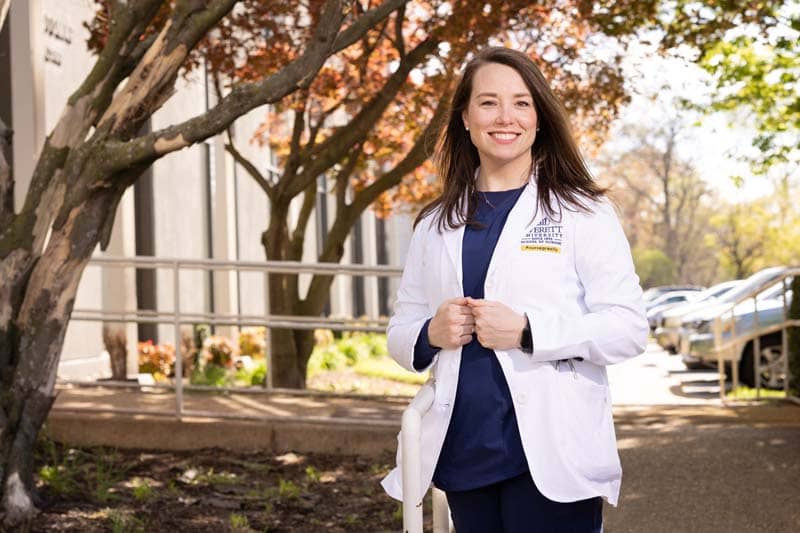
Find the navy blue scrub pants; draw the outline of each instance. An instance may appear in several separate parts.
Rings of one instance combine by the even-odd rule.
[[[598,497],[566,503],[560,503],[548,499],[539,492],[528,472],[527,472],[513,478],[473,490],[446,492],[455,528],[458,533],[600,533],[602,529],[602,498]]]

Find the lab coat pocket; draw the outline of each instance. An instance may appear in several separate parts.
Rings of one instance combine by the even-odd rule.
[[[562,363],[559,369],[560,390],[561,434],[561,444],[565,459],[584,477],[599,482],[604,482],[618,477],[621,471],[616,448],[612,417],[607,386],[592,379]]]

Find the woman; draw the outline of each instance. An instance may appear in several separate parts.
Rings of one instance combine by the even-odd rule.
[[[388,333],[389,352],[403,367],[419,373],[431,367],[435,390],[434,404],[422,419],[422,487],[432,482],[446,492],[457,533],[544,531],[594,532],[602,530],[602,498],[616,506],[621,478],[605,366],[643,353],[648,332],[640,290],[627,242],[614,211],[591,176],[571,135],[565,112],[535,64],[524,54],[504,48],[487,48],[468,63],[452,100],[450,118],[436,157],[444,192],[418,216]],[[382,482],[389,495],[402,500],[401,472],[398,467]]]

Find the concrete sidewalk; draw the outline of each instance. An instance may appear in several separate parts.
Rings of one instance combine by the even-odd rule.
[[[791,532],[800,531],[800,406],[787,401],[730,405],[623,405],[614,408],[624,478],[619,508],[606,509],[606,532]],[[47,424],[47,433],[56,440],[77,445],[100,445],[148,449],[192,449],[214,447],[298,452],[347,453],[375,456],[394,451],[400,416],[409,399],[368,398],[327,394],[252,393],[184,393],[186,414],[181,421],[175,418],[175,396],[171,393],[97,387],[62,387]],[[226,420],[213,417],[225,413]]]
[[[190,449],[213,447],[253,449],[293,450],[303,452],[347,452],[372,455],[395,449],[402,411],[409,402],[408,398],[349,395],[313,392],[252,392],[230,393],[184,391],[182,419],[176,417],[176,402],[174,392],[164,389],[91,386],[61,386],[48,421],[48,430],[54,438],[79,445],[105,445],[125,448]],[[789,404],[741,404],[735,407],[715,405],[621,405],[614,408],[617,429],[679,427],[685,425],[746,424],[800,425],[800,407]]]

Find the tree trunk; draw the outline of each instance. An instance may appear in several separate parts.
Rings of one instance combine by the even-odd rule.
[[[18,285],[11,290],[23,296],[11,310],[15,317],[7,323],[8,329],[0,333],[7,343],[3,350],[2,383],[7,393],[0,396],[0,476],[2,487],[3,526],[10,528],[26,528],[36,513],[36,499],[33,480],[32,452],[38,431],[46,419],[55,397],[54,388],[60,352],[82,273],[100,238],[104,217],[115,204],[119,192],[106,190],[72,207],[60,227],[54,227],[45,252],[27,276],[25,272],[18,272],[11,277]],[[3,270],[13,268],[8,255],[0,264]]]
[[[306,388],[306,376],[307,364],[314,347],[314,339],[313,330],[291,329],[277,329],[270,330],[270,346],[273,368],[268,370],[272,375],[273,386],[283,388],[302,389]],[[308,316],[319,316],[328,300],[329,291],[315,291],[319,295],[311,301],[301,301],[299,293],[298,274],[269,274],[270,314],[275,315]],[[289,201],[284,196],[271,203],[269,228],[262,234],[262,243],[268,260],[301,260],[303,235],[295,235],[293,240],[289,236],[288,219]],[[315,276],[316,280],[323,278],[328,289],[333,280],[332,276]]]

